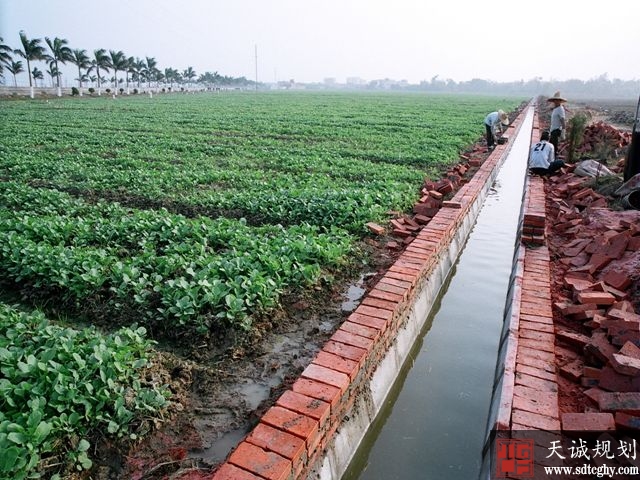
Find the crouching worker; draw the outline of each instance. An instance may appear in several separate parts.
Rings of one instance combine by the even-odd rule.
[[[488,149],[490,150],[494,148],[496,142],[497,130],[502,134],[503,128],[509,125],[508,115],[503,110],[498,110],[487,115],[484,121],[486,132],[486,138]]]
[[[559,160],[555,160],[555,150],[553,144],[549,143],[550,135],[548,131],[544,131],[541,135],[540,141],[531,148],[529,159],[529,169],[530,173],[540,175],[550,175],[557,171],[565,165],[563,161]]]

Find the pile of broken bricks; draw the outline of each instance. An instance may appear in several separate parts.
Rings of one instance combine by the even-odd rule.
[[[399,250],[410,244],[422,228],[429,223],[442,207],[460,208],[458,203],[447,199],[465,183],[468,177],[472,176],[476,168],[481,166],[486,156],[486,148],[477,145],[472,150],[461,156],[462,162],[448,169],[446,175],[438,181],[425,180],[420,191],[421,197],[415,204],[413,208],[413,215],[399,215],[390,221],[391,235],[398,239],[387,242],[387,248],[394,250]],[[371,222],[366,225],[373,234],[382,235],[387,231],[384,227],[378,224]]]
[[[556,265],[554,279],[557,294],[554,304],[554,313],[561,318],[556,322],[556,342],[575,354],[560,362],[559,375],[580,388],[585,396],[584,412],[565,412],[562,416],[562,430],[593,430],[640,429],[640,316],[635,310],[638,298],[631,295],[640,288],[640,211],[615,212],[608,210],[606,198],[585,185],[586,179],[568,174],[550,178],[547,184],[547,227],[553,234],[547,240]]]

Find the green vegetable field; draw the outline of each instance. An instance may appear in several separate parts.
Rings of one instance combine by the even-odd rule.
[[[167,95],[0,102],[0,299],[0,422],[1,478],[38,478],[61,454],[79,470],[92,466],[88,454],[91,431],[135,438],[139,415],[157,415],[169,396],[160,386],[146,385],[139,379],[154,353],[148,336],[170,341],[178,336],[212,339],[228,332],[249,332],[256,319],[278,307],[285,293],[309,290],[359,255],[359,242],[367,236],[366,222],[385,222],[388,210],[407,211],[418,198],[424,177],[436,179],[447,165],[458,163],[460,152],[482,136],[484,115],[499,108],[510,112],[519,102],[515,99],[414,94],[273,92],[265,93],[229,92]]]

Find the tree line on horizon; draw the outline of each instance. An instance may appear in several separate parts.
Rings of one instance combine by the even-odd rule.
[[[12,49],[0,36],[0,80],[5,81],[5,70],[13,75],[14,86],[17,86],[16,76],[25,71],[28,75],[30,87],[37,86],[37,80],[44,81],[44,74],[49,74],[53,86],[61,87],[60,79],[62,75],[60,64],[70,63],[76,65],[78,72],[78,77],[74,79],[78,84],[79,92],[87,84],[96,85],[99,93],[102,86],[107,84],[112,86],[117,90],[118,86],[125,85],[128,91],[130,82],[140,87],[141,83],[146,83],[148,87],[161,84],[173,89],[174,83],[182,86],[196,83],[206,87],[237,86],[255,85],[244,77],[223,76],[216,72],[208,72],[198,75],[191,65],[181,72],[171,67],[160,69],[155,58],[147,56],[143,59],[126,55],[122,50],[94,49],[91,55],[84,49],[72,49],[67,39],[56,37],[45,37],[44,42],[39,38],[28,38],[24,31],[19,31],[21,48]],[[45,72],[34,66],[34,62],[44,62],[48,67]],[[109,72],[114,72],[111,78],[106,76]],[[124,74],[124,78],[118,78],[118,73]],[[22,58],[26,63],[26,71],[23,61],[17,58]]]

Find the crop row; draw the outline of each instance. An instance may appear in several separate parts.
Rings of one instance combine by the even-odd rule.
[[[136,438],[144,418],[157,413],[167,405],[168,392],[164,388],[143,381],[143,371],[151,365],[150,341],[146,340],[144,329],[125,328],[109,335],[100,334],[93,328],[78,330],[57,326],[51,323],[39,312],[26,313],[0,302],[0,453],[0,477],[16,479],[47,477],[60,479],[60,474],[50,475],[67,464],[78,470],[89,468],[93,465],[89,455],[90,439],[98,429],[106,436]]]
[[[124,311],[133,311],[144,323],[160,330],[198,330],[204,333],[211,329],[232,327],[248,329],[255,315],[276,306],[281,293],[286,289],[315,284],[321,275],[321,268],[339,265],[350,250],[352,240],[347,233],[334,228],[321,233],[318,227],[305,224],[288,227],[273,225],[250,227],[243,220],[199,218],[191,219],[162,210],[137,210],[106,202],[92,204],[55,190],[28,187],[14,182],[1,182],[0,187],[0,271],[5,279],[33,292],[56,297],[80,310],[96,302],[116,317]]]
[[[43,184],[75,192],[93,192],[134,205],[164,205],[185,214],[194,210],[214,216],[246,217],[253,223],[294,224],[305,221],[322,227],[338,226],[361,235],[366,221],[381,220],[388,209],[404,210],[413,203],[423,176],[434,176],[446,164],[457,160],[459,151],[479,137],[485,112],[496,108],[496,99],[387,95],[274,94],[254,96],[250,95],[184,96],[153,100],[142,98],[131,99],[57,102],[53,108],[48,104],[9,103],[0,132],[2,136],[0,178]],[[501,99],[501,106],[514,105]]]

